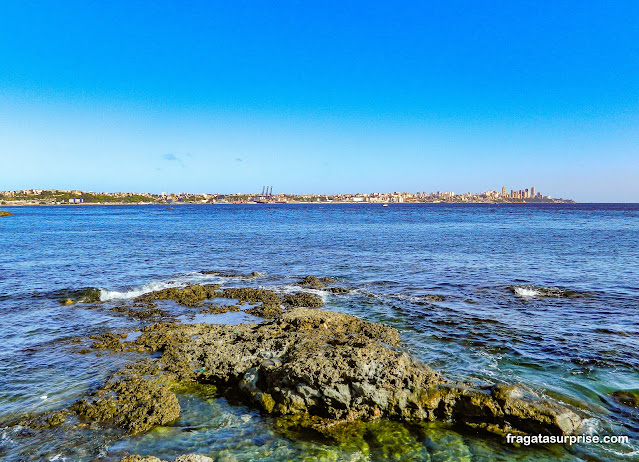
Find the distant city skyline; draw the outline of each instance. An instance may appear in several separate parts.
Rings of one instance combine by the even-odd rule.
[[[457,203],[495,203],[530,202],[555,203],[574,202],[569,198],[554,198],[536,191],[535,187],[507,191],[504,185],[500,191],[494,190],[475,192],[456,193],[451,191],[411,192],[402,191],[326,194],[303,194],[281,193],[273,194],[273,186],[263,186],[261,192],[239,192],[232,194],[223,194],[216,192],[189,193],[185,192],[162,192],[158,194],[146,192],[104,192],[73,190],[51,190],[37,189],[0,191],[0,205],[78,205],[115,203],[130,204],[173,203],[290,203],[323,202],[350,203],[438,203],[442,202]]]
[[[552,197],[569,197],[580,202],[639,202],[639,27],[639,2],[621,1],[608,4],[570,0],[559,4],[526,2],[448,2],[444,4],[367,2],[245,4],[107,2],[6,2],[0,24],[7,40],[0,41],[0,190],[44,188],[107,191],[259,192],[262,184],[274,185],[275,192],[336,194],[372,191],[483,191],[504,185],[532,185]]]

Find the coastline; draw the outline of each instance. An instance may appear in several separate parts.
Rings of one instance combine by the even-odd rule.
[[[479,201],[473,202],[403,202],[399,203],[389,202],[363,202],[343,201],[319,202],[289,201],[285,203],[277,202],[262,203],[254,202],[242,202],[238,203],[230,202],[210,202],[206,203],[196,202],[160,203],[141,203],[119,202],[111,202],[95,203],[89,202],[74,204],[63,204],[15,203],[7,202],[1,205],[3,207],[23,207],[27,206],[48,207],[107,206],[166,206],[170,207],[174,206],[195,205],[199,206],[220,205],[236,205],[240,206],[245,205],[276,205],[280,206],[291,205],[380,205],[388,204],[389,206],[406,205],[423,205],[427,204],[438,205],[466,205],[470,204],[493,205],[551,205],[574,204],[581,204],[583,203],[572,201],[558,201],[539,201],[535,202],[531,201],[511,202],[483,202]]]

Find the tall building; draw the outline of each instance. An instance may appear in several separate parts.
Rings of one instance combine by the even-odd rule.
[[[506,192],[506,188],[504,185],[502,188],[502,197],[506,197],[507,193]]]
[[[534,199],[536,196],[536,191],[534,185],[531,189],[531,194]]]

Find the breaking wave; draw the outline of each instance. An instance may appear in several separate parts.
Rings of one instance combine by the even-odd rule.
[[[540,292],[537,290],[532,288],[522,287],[514,287],[513,290],[514,293],[522,297],[534,297],[540,295]]]
[[[580,298],[590,296],[587,293],[564,289],[553,286],[549,287],[526,285],[524,286],[509,286],[508,289],[516,295],[523,298],[542,297],[567,298]]]
[[[127,299],[132,299],[148,293],[165,289],[184,286],[184,282],[173,281],[167,282],[159,282],[151,282],[141,286],[124,291],[113,291],[104,289],[100,289],[100,301],[122,300]]]
[[[260,285],[259,287],[260,289],[271,290],[277,293],[284,295],[300,293],[309,293],[317,295],[321,298],[324,303],[327,303],[329,292],[326,290],[305,288],[300,286],[296,284],[286,284],[281,286],[275,285]]]
[[[168,281],[153,281],[146,284],[121,291],[109,290],[104,288],[100,289],[100,301],[106,301],[132,299],[145,294],[152,292],[169,288],[183,287],[188,284],[209,284],[216,283],[222,285],[227,281],[231,279],[246,279],[245,275],[235,275],[221,274],[218,272],[193,272],[178,276]],[[253,277],[257,277],[258,273],[249,276]]]

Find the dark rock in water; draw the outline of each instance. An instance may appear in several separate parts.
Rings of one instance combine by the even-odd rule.
[[[220,285],[195,285],[190,285],[180,288],[169,288],[142,295],[135,299],[135,303],[152,303],[157,300],[172,300],[186,307],[200,306],[203,300],[216,297],[216,291]]]
[[[526,285],[527,286],[509,286],[508,289],[515,294],[520,296],[529,297],[535,296],[538,297],[563,298],[586,298],[591,297],[591,294],[555,287],[546,287]]]
[[[158,425],[164,425],[177,419],[180,414],[180,408],[176,395],[169,390],[169,384],[164,377],[151,378],[135,375],[115,376],[110,380],[99,390],[91,396],[79,402],[71,408],[81,420],[115,425],[124,429],[131,435],[143,433]]]
[[[57,426],[65,423],[67,417],[71,412],[65,409],[66,410],[59,410],[25,418],[19,421],[18,424],[23,427],[33,430],[39,430]]]
[[[294,294],[288,294],[284,296],[284,303],[291,306],[296,307],[302,307],[317,308],[322,307],[324,303],[322,298],[318,295],[304,292],[299,292]]]
[[[0,211],[0,217],[13,216],[13,214],[9,212],[5,211]]]
[[[347,288],[343,287],[331,287],[333,288],[329,288],[328,291],[334,294],[346,294],[351,292],[351,290]]]
[[[230,271],[226,272],[222,271],[210,270],[212,271],[200,271],[201,274],[211,275],[215,275],[220,277],[235,278],[250,279],[258,277],[259,273],[255,271],[249,274],[243,274]]]
[[[145,302],[143,303],[134,303],[132,307],[124,305],[120,306],[116,306],[110,309],[112,311],[125,314],[133,318],[144,319],[163,317],[169,317],[170,313],[158,308],[156,304],[151,302]]]
[[[580,427],[581,418],[568,408],[540,397],[522,387],[500,385],[485,387],[449,382],[399,348],[399,334],[395,329],[363,321],[351,316],[326,311],[298,308],[285,313],[273,321],[257,325],[178,326],[164,325],[155,329],[166,339],[161,362],[170,366],[175,359],[182,364],[179,368],[195,371],[192,376],[198,382],[215,384],[221,389],[261,408],[264,412],[285,418],[294,425],[316,430],[327,436],[338,438],[347,424],[381,418],[400,420],[450,420],[488,431],[554,434],[571,434]],[[136,342],[145,345],[146,338],[142,335]]]
[[[325,288],[327,283],[333,282],[333,278],[323,278],[321,279],[311,275],[309,275],[304,278],[298,281],[296,284],[306,288],[317,289]]]
[[[427,294],[419,297],[420,299],[428,302],[437,301],[445,301],[445,297],[441,295],[435,294]]]
[[[125,333],[113,333],[110,332],[102,334],[92,335],[89,337],[94,340],[90,348],[97,349],[108,349],[114,351],[124,351],[125,347],[121,340],[125,339],[128,335]]]
[[[313,276],[309,275],[304,278],[298,281],[296,284],[302,287],[312,289],[323,289],[327,287],[327,285],[336,282],[333,278],[328,277],[324,277],[320,278]],[[349,289],[341,287],[334,287],[326,289],[330,292],[336,294],[341,294],[348,293],[351,291]]]
[[[202,314],[221,314],[229,312],[240,312],[240,306],[236,305],[212,305],[199,311]]]
[[[620,390],[613,392],[608,395],[613,398],[616,402],[628,407],[639,409],[639,391]]]
[[[76,289],[64,289],[52,292],[50,296],[60,301],[61,304],[66,305],[71,305],[77,303],[92,303],[99,302],[101,293],[99,289],[91,287],[86,288]]]

